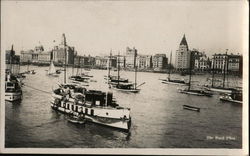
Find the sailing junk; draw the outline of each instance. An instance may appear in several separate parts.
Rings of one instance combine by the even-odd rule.
[[[144,84],[145,84],[145,82],[141,84],[138,86],[137,85],[137,68],[135,65],[135,83],[129,83],[127,79],[122,79],[122,81],[120,81],[120,74],[119,74],[120,69],[119,54],[118,57],[118,74],[116,82],[114,82],[114,81],[110,83],[114,89],[121,91],[128,92],[137,93],[141,90],[138,87],[140,86]]]
[[[223,76],[223,82],[222,80],[223,85],[221,86],[214,86],[214,80],[215,82],[214,75],[214,69],[215,59],[215,55],[214,57],[214,61],[212,69],[212,78],[211,82],[212,80],[211,84],[212,82],[211,86],[206,85],[203,87],[207,90],[216,92],[227,93],[231,93],[237,90],[234,88],[229,88],[225,87],[225,82],[226,74],[228,71],[227,72],[226,67],[228,67],[228,63],[227,52],[226,50],[224,61]]]
[[[189,79],[188,88],[186,89],[179,89],[179,92],[182,93],[192,95],[202,96],[206,96],[211,97],[213,94],[207,91],[199,89],[191,89],[191,85],[192,69],[192,64],[191,66],[192,60],[192,53],[190,53],[190,60],[189,75]]]
[[[163,80],[162,79],[162,83],[167,84],[173,84],[186,85],[186,82],[184,80],[170,79],[171,72],[170,68],[171,70],[171,63],[172,57],[172,53],[171,51],[170,58],[169,73],[168,78]]]
[[[130,113],[130,109],[121,107],[113,100],[113,94],[109,92],[107,93],[101,91],[93,90],[88,90],[85,88],[74,85],[62,85],[58,89],[54,90],[52,95],[53,99],[51,102],[51,107],[56,110],[64,113],[71,114],[78,116],[82,114],[85,116],[86,120],[95,123],[111,127],[116,128],[127,131],[130,129],[131,121]]]

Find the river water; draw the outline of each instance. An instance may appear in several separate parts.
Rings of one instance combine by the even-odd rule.
[[[220,101],[218,93],[212,97],[200,97],[191,95],[181,94],[176,90],[181,86],[162,84],[159,79],[167,77],[167,74],[138,72],[138,84],[146,82],[141,88],[141,92],[137,94],[131,93],[125,93],[111,89],[119,105],[131,108],[132,123],[131,130],[129,134],[91,123],[83,125],[76,125],[68,122],[65,115],[51,109],[50,104],[52,89],[56,87],[58,82],[62,82],[63,78],[63,73],[58,77],[50,77],[46,76],[47,67],[30,66],[29,69],[34,69],[37,73],[34,75],[28,75],[24,80],[25,86],[23,86],[23,101],[13,103],[5,102],[5,147],[59,148],[139,148],[242,148],[242,106],[240,105]],[[108,74],[106,70],[93,70],[88,72],[98,82],[91,82],[88,88],[97,89],[104,91],[108,90],[107,86],[103,77]],[[193,84],[201,84],[205,83],[209,75],[193,75]],[[185,104],[200,107],[202,111],[198,112],[183,109],[182,104]],[[121,76],[134,80],[134,72],[129,72],[121,71]],[[231,85],[239,85],[242,83],[240,78],[230,77]],[[172,77],[189,79],[187,75],[185,77],[173,74]],[[26,70],[27,66],[21,66],[21,72]],[[68,75],[72,75],[72,69],[68,68]]]

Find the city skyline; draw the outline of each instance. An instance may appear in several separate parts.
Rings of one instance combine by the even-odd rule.
[[[11,1],[12,2],[2,1],[2,43],[2,51],[9,49],[13,43],[15,49],[18,54],[22,50],[33,49],[37,45],[42,44],[46,50],[50,50],[61,42],[61,34],[65,33],[68,45],[74,46],[79,55],[90,55],[95,56],[109,53],[111,49],[114,53],[119,51],[124,54],[126,47],[134,47],[138,49],[138,53],[148,55],[159,53],[166,53],[168,58],[171,51],[175,53],[179,46],[182,37],[185,33],[190,50],[194,48],[206,53],[209,56],[215,53],[224,53],[225,49],[229,49],[229,53],[238,53],[242,54],[246,51],[244,47],[244,21],[244,2],[237,2],[233,1],[227,2],[183,2],[159,1],[161,2],[143,1],[130,2],[122,1],[120,2],[106,1],[97,2],[93,1],[76,1],[72,2],[64,1],[40,1],[38,2],[24,1],[19,2]]]

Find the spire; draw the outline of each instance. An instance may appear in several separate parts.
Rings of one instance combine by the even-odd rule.
[[[180,43],[180,45],[188,45],[185,37],[185,33]]]

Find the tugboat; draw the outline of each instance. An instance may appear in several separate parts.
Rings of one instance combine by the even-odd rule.
[[[131,124],[130,109],[121,107],[113,99],[113,94],[110,92],[106,93],[101,91],[93,90],[89,90],[79,87],[77,90],[77,87],[68,88],[64,89],[64,87],[59,87],[58,89],[54,90],[52,95],[53,99],[51,102],[51,106],[54,110],[62,112],[68,114],[72,114],[77,116],[80,114],[84,114],[85,118],[87,122],[91,122],[106,126],[116,128],[125,131],[129,131]]]
[[[21,85],[17,78],[9,73],[6,75],[5,84],[5,100],[7,101],[11,101],[11,102],[15,101],[23,99],[22,98],[22,92]]]
[[[172,51],[170,55],[170,60],[169,73],[167,74],[169,74],[167,79],[163,79],[162,82],[162,83],[167,84],[172,84],[183,85],[187,85],[185,81],[184,80],[170,79],[171,72],[170,68],[171,70],[171,65],[172,55]]]
[[[226,93],[220,96],[220,100],[223,101],[232,102],[233,103],[242,104],[242,91],[240,90],[236,91],[234,91],[230,94]]]

